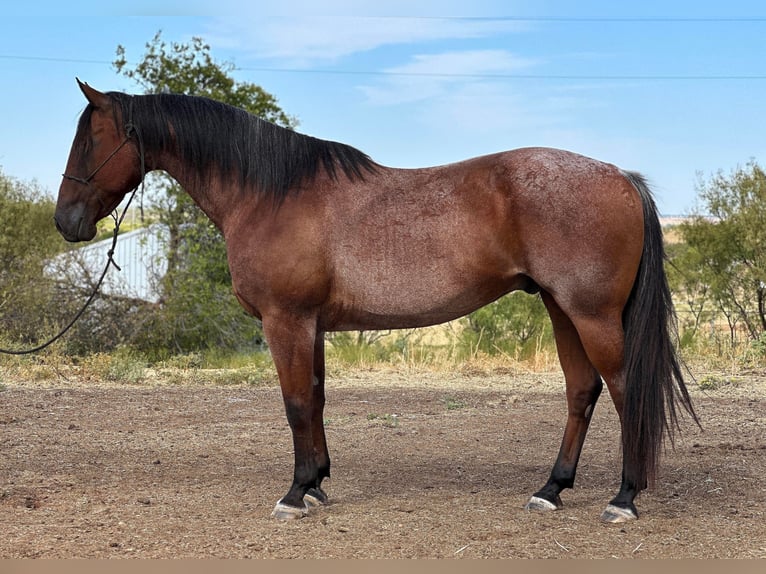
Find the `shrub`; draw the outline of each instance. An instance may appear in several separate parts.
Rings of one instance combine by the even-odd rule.
[[[521,292],[514,292],[468,315],[465,328],[461,336],[463,346],[473,354],[478,351],[490,355],[503,354],[519,359],[528,358],[542,347],[549,347],[553,345],[552,327],[546,310],[539,295],[531,296]]]

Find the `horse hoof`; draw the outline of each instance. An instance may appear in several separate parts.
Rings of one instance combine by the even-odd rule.
[[[281,498],[276,504],[274,509],[271,514],[271,517],[283,521],[300,519],[308,515],[308,509],[304,504],[303,508],[296,507],[283,503]]]
[[[610,504],[601,515],[601,521],[607,523],[619,524],[629,522],[638,518],[636,513],[630,509],[620,507]]]
[[[525,510],[530,511],[541,511],[546,512],[559,510],[561,507],[560,499],[558,505],[551,502],[543,498],[536,496],[532,496],[528,502],[525,506]]]
[[[304,496],[304,502],[308,508],[317,507],[328,503],[328,497],[326,493],[320,488],[310,488]]]

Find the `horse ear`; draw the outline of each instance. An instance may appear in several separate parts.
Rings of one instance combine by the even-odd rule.
[[[110,101],[107,95],[93,88],[86,83],[79,80],[79,78],[76,78],[78,85],[88,101],[91,104],[96,108],[105,108],[109,106]]]

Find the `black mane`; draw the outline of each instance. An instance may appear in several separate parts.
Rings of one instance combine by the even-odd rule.
[[[243,187],[251,187],[280,201],[296,190],[302,182],[312,180],[322,168],[335,180],[341,171],[349,180],[364,179],[364,174],[375,172],[376,164],[364,153],[348,145],[307,136],[279,126],[250,114],[244,110],[202,97],[167,94],[132,96],[117,92],[109,92],[109,96],[119,103],[124,121],[131,122],[139,133],[147,154],[163,151],[176,151],[187,168],[191,170],[200,183],[204,183],[214,173],[231,174],[232,181]]]

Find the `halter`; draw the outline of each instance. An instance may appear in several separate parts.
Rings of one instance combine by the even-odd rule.
[[[134,188],[122,212],[118,217],[116,209],[111,215],[115,222],[112,245],[107,254],[108,260],[103,273],[96,286],[96,292],[101,284],[110,264],[121,270],[113,258],[114,251],[120,226],[140,186],[143,198],[144,180],[146,175],[145,154],[143,138],[133,122],[133,109],[134,97],[129,95],[128,120],[124,125],[123,130],[125,135],[122,141],[90,174],[83,178],[63,173],[62,178],[82,184],[90,188],[92,180],[96,175],[135,135],[138,145],[139,157],[141,174],[140,185]],[[85,306],[90,303],[90,298]]]
[[[134,131],[131,125],[126,125],[125,130],[126,134],[124,139],[89,175],[84,178],[63,173],[62,176],[64,179],[69,180],[89,186],[91,181],[100,170],[125,146],[131,140],[131,134],[128,130]]]
[[[139,148],[139,154],[141,163],[142,181],[145,175],[144,154],[143,141],[138,131],[133,123],[133,96],[130,95],[128,111],[128,120],[124,125],[123,130],[125,134],[124,138],[120,144],[88,175],[84,178],[63,173],[62,177],[67,180],[73,181],[84,185],[89,186],[91,181],[102,168],[129,142],[135,133]]]

